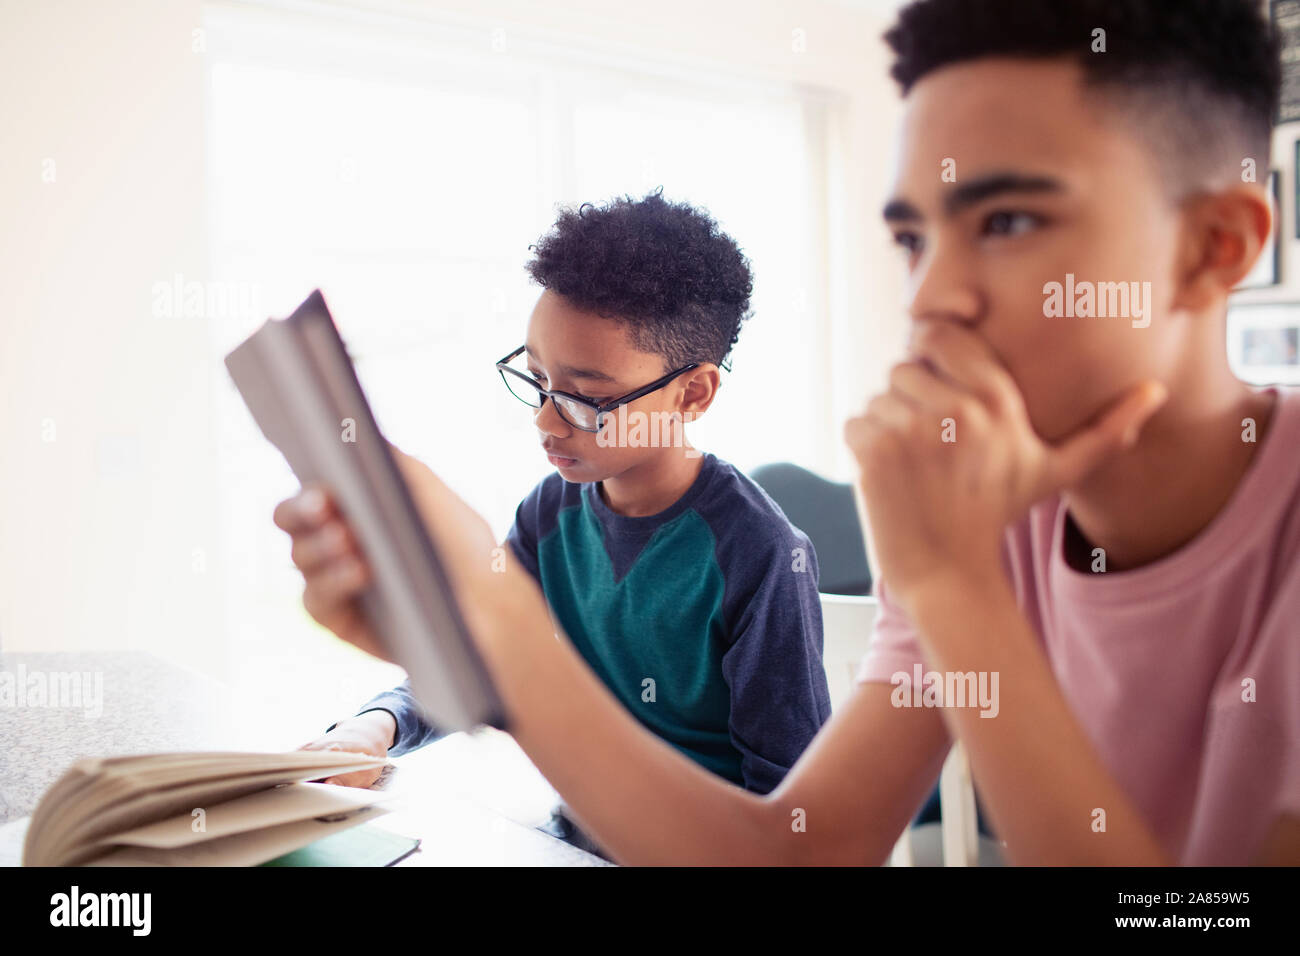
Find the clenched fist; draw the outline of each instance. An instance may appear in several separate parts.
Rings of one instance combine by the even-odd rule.
[[[871,400],[864,413],[847,421],[844,436],[859,465],[859,489],[875,557],[894,597],[906,608],[913,593],[927,583],[955,572],[998,568],[1001,533],[1038,501],[1076,483],[1110,457],[1135,443],[1143,425],[1168,397],[1164,387],[1151,381],[1137,384],[1094,419],[1060,442],[1048,444],[1035,433],[1017,384],[986,343],[972,331],[953,323],[921,322],[913,338],[911,359],[893,367],[889,389]]]

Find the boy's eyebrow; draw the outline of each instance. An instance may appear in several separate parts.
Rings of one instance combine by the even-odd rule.
[[[1009,193],[1038,193],[1063,191],[1065,185],[1059,180],[1048,176],[1032,175],[1010,172],[997,172],[978,177],[958,184],[945,195],[943,203],[945,216],[954,216],[964,209],[994,197]],[[923,218],[915,206],[905,199],[894,199],[885,204],[882,214],[886,222],[915,221]]]
[[[923,218],[916,207],[906,200],[900,199],[892,199],[883,207],[882,216],[886,222],[898,222],[917,221]]]
[[[613,383],[617,379],[605,373],[597,370],[575,368],[570,366],[561,366],[561,370],[565,376],[571,378]]]
[[[593,381],[615,383],[617,379],[599,370],[578,368],[570,366],[560,366],[559,370],[565,377]],[[525,346],[525,351],[529,358],[532,358],[532,353]]]

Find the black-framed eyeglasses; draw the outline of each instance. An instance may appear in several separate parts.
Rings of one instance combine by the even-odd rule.
[[[619,408],[666,386],[679,375],[698,367],[701,363],[691,363],[665,375],[643,387],[620,397],[600,404],[564,391],[547,389],[526,373],[508,365],[524,352],[527,346],[521,346],[495,364],[506,386],[516,398],[533,408],[542,408],[547,398],[552,401],[561,418],[572,427],[589,432],[599,432],[605,416]]]

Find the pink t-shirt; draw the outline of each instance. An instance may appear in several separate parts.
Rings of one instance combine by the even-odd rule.
[[[1269,828],[1280,814],[1300,817],[1300,389],[1274,389],[1279,397],[1269,428],[1243,480],[1224,509],[1186,547],[1152,564],[1125,572],[1089,573],[1072,570],[1063,560],[1064,505],[1058,497],[1042,503],[1007,531],[1003,552],[1019,605],[1039,636],[1066,700],[1103,761],[1174,858],[1187,865],[1236,865],[1251,862]],[[857,680],[884,681],[924,660],[910,623],[881,588],[877,626]]]

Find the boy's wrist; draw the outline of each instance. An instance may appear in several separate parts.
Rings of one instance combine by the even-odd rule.
[[[398,727],[397,721],[391,712],[383,708],[371,708],[349,719],[355,722],[361,722],[365,725],[374,729],[387,750],[391,750],[396,744],[396,738]]]
[[[1014,597],[1001,564],[1000,557],[996,552],[984,559],[940,566],[899,593],[891,585],[891,594],[916,623],[948,610],[979,606],[994,598],[1007,597],[1014,603]]]

